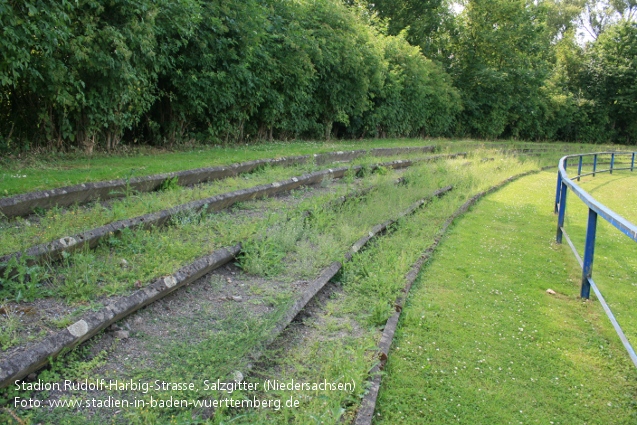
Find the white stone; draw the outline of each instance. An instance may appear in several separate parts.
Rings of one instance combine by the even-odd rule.
[[[59,241],[62,246],[66,248],[67,248],[76,244],[77,242],[77,240],[75,238],[71,237],[64,237],[59,240]]]
[[[86,321],[85,320],[81,320],[67,327],[67,330],[75,337],[79,337],[77,338],[84,336],[88,331],[88,325]]]
[[[173,276],[169,276],[165,278],[164,279],[164,283],[166,286],[166,287],[170,288],[174,287],[177,283],[177,279]]]

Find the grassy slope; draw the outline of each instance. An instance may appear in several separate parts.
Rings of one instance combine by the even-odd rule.
[[[629,368],[625,368],[624,355],[622,348],[615,343],[616,338],[609,326],[606,326],[605,318],[601,310],[594,306],[589,305],[582,309],[583,313],[579,310],[581,304],[575,298],[577,291],[576,284],[579,279],[577,269],[571,254],[563,248],[559,248],[559,253],[551,250],[548,256],[540,261],[538,268],[538,260],[531,256],[525,258],[529,268],[528,272],[540,276],[544,276],[544,281],[551,282],[552,287],[561,293],[569,295],[557,299],[549,298],[550,302],[557,303],[557,305],[551,304],[541,310],[542,315],[550,313],[554,317],[558,317],[561,322],[565,319],[558,313],[563,309],[559,303],[565,303],[574,310],[569,315],[569,324],[565,325],[549,320],[540,315],[530,315],[525,316],[529,322],[537,319],[544,322],[542,328],[536,327],[532,328],[544,333],[543,337],[549,338],[544,343],[543,348],[554,351],[553,344],[557,345],[560,350],[556,352],[563,353],[565,349],[570,351],[571,345],[566,345],[563,341],[568,338],[572,338],[570,332],[574,329],[577,331],[582,329],[577,325],[582,322],[576,320],[572,320],[572,316],[576,316],[580,313],[592,316],[586,318],[591,323],[585,323],[584,329],[588,330],[593,330],[594,334],[589,339],[583,338],[586,344],[585,357],[580,351],[569,355],[575,355],[581,358],[586,357],[588,364],[592,364],[598,366],[602,364],[601,358],[610,353],[616,363],[612,363],[611,368],[614,377],[618,377],[620,385],[616,385],[616,381],[611,382],[611,388],[606,391],[603,387],[604,381],[597,376],[594,376],[595,380],[590,383],[592,387],[586,394],[602,395],[607,398],[603,400],[610,400],[611,404],[615,409],[618,399],[622,408],[627,406],[627,402],[621,399],[621,392],[634,393],[634,388],[628,387],[626,383],[621,383],[621,376],[626,376],[634,380],[634,373]],[[394,296],[386,289],[392,286],[391,279],[399,279],[413,261],[418,252],[430,243],[431,231],[435,230],[435,223],[440,221],[430,222],[426,217],[433,218],[427,215],[418,215],[425,221],[421,222],[433,226],[421,235],[415,230],[425,226],[419,226],[417,221],[415,226],[411,226],[407,229],[407,233],[402,233],[398,234],[396,239],[392,239],[391,245],[387,246],[379,246],[378,250],[383,253],[387,252],[387,257],[385,263],[380,263],[376,257],[365,257],[362,263],[357,264],[356,267],[361,268],[362,275],[368,275],[369,269],[366,264],[374,263],[373,273],[366,279],[368,287],[362,289],[365,293],[366,297],[373,300],[378,300],[377,304],[371,306],[366,309],[360,309],[361,295],[354,290],[347,300],[342,303],[340,307],[330,307],[341,312],[355,312],[363,322],[363,327],[368,327],[378,323],[378,319],[383,317],[387,312],[386,298],[389,302]],[[312,364],[320,366],[320,371],[310,370],[310,376],[333,376],[337,377],[345,373],[354,372],[360,374],[365,372],[365,363],[357,360],[351,361],[352,356],[366,356],[370,354],[365,349],[370,347],[369,340],[369,334],[365,333],[365,339],[357,341],[353,340],[345,341],[342,346],[339,342],[333,341],[335,346],[330,343],[329,347],[321,346],[317,346],[312,350],[303,352],[299,352],[299,359],[305,359],[307,367],[314,367]],[[330,395],[329,399],[317,399],[309,405],[305,404],[304,408],[294,413],[288,411],[281,416],[277,416],[264,418],[266,422],[273,419],[283,422],[293,420],[297,422],[302,418],[309,423],[313,423],[314,419],[310,416],[320,417],[328,421],[326,423],[337,421],[343,413],[341,406],[343,406],[342,400],[337,400]],[[541,202],[535,202],[529,210],[534,210],[539,203],[544,219],[541,232],[543,232],[544,242],[551,241],[554,231],[554,217],[550,214],[552,206],[552,193],[554,182],[554,177],[551,173],[541,190],[547,192],[537,197],[543,197]],[[523,240],[527,243],[533,240],[534,235],[541,234],[537,227],[529,218],[528,211],[519,211],[516,215],[516,220],[511,220],[508,224],[509,227],[520,226],[523,228],[527,225],[530,229],[525,229],[526,234]],[[554,400],[552,406],[556,411],[560,407],[563,400],[572,401],[575,390],[567,390],[561,382],[554,388],[547,386],[553,391],[547,391]],[[506,400],[502,404],[508,404],[503,409],[497,402],[490,409],[497,411],[508,412],[511,404],[508,398],[508,394],[512,393],[519,399],[516,392],[511,392],[509,387],[509,391],[499,391],[499,400]],[[461,256],[464,251],[464,255],[476,255],[475,243],[471,245],[476,237],[475,232],[468,232],[465,239],[469,238],[464,247],[459,251]],[[185,375],[184,369],[179,367],[175,370],[167,370],[161,372],[162,377],[167,376],[177,379],[182,379]],[[144,412],[150,415],[138,415],[139,412],[132,411],[127,413],[128,421],[134,418],[141,423],[145,419],[161,413],[157,412]],[[600,411],[598,418],[603,418],[610,412],[615,416],[615,411],[611,410],[610,407],[598,406],[596,404],[595,409],[590,408],[591,404],[589,402],[589,406],[583,409],[584,412],[591,410],[599,409]],[[192,347],[173,347],[169,350],[170,354],[169,357],[184,356],[184,352],[193,352]],[[554,361],[553,357],[549,356],[547,363],[551,367],[546,370],[546,374],[555,370],[554,365],[563,366],[565,364]],[[410,373],[410,382],[413,381],[413,384],[421,385],[414,390],[415,395],[424,388],[427,388],[427,385],[422,386],[420,382]],[[472,417],[473,423],[483,423],[487,421],[484,417],[490,418],[494,415],[488,416],[478,416]],[[568,283],[562,282],[561,288],[553,284],[556,275],[562,275],[562,280],[566,279]],[[563,381],[563,376],[574,373],[570,369],[560,370],[556,377]],[[480,296],[479,301],[486,305],[484,296],[493,297],[494,294],[472,293],[471,296]],[[185,362],[184,367],[191,368],[193,364],[200,364],[202,359],[198,356],[193,356],[194,363]],[[217,349],[214,341],[209,341],[208,344],[210,353],[216,352]],[[414,320],[421,316],[415,316],[407,310],[408,318],[415,324],[421,321]],[[570,413],[569,408],[564,407],[563,411],[559,412],[563,418],[568,418]],[[496,266],[497,270],[504,269],[501,273],[509,272],[505,262]],[[495,420],[490,420],[496,423],[507,422],[507,417],[498,416]],[[400,242],[407,236],[410,240],[409,249],[405,250],[404,243]],[[393,421],[389,420],[390,423],[397,423],[406,421],[394,414]],[[536,254],[542,252],[538,245],[530,248],[532,253]],[[431,420],[432,423],[444,423],[449,422],[452,420],[442,419],[437,420]],[[544,391],[545,387],[536,387],[531,389],[534,393]],[[569,262],[569,272],[564,271],[563,261]],[[624,409],[619,412],[618,418],[623,418],[622,414],[627,414],[628,409]],[[502,247],[495,246],[496,253],[504,254]],[[589,387],[589,380],[588,375],[581,383]],[[391,270],[386,270],[381,264],[392,264]],[[491,310],[481,312],[482,316],[489,317]],[[470,381],[464,390],[470,390],[474,381]],[[346,400],[346,405],[350,405],[348,410],[351,415],[351,405],[352,400]],[[488,258],[487,262],[490,267],[492,263],[496,263],[493,258]],[[414,422],[419,424],[423,418],[415,416]],[[463,262],[456,260],[454,266],[461,267]],[[545,361],[545,359],[535,360],[534,369],[538,368],[536,363]],[[402,255],[408,250],[414,257],[409,256],[405,257]],[[544,300],[543,286],[540,290],[541,295],[539,300]],[[232,352],[226,353],[231,357],[236,357],[237,352]],[[422,364],[416,364],[410,371],[417,370]],[[401,252],[400,257],[400,261],[396,261],[396,252]],[[184,415],[179,415],[184,419],[191,414],[183,411]],[[458,167],[454,170],[457,172],[467,169],[464,167]],[[421,236],[424,238],[417,244],[412,244]],[[407,403],[410,397],[399,396]],[[328,411],[326,402],[333,407],[333,410]],[[515,245],[508,239],[505,246]],[[441,406],[445,409],[449,407],[449,403],[447,402]],[[533,381],[520,387],[527,388],[529,384],[534,385]],[[539,374],[539,379],[545,380],[545,375]],[[396,281],[394,285],[402,286],[402,282]],[[520,335],[521,341],[515,340],[515,342],[527,341]],[[480,228],[484,227],[484,222],[476,226]],[[521,264],[515,265],[520,268],[527,267]],[[219,359],[218,365],[224,364],[221,358]],[[451,332],[453,326],[447,328],[447,332]],[[550,262],[551,268],[543,267]],[[627,370],[624,375],[617,371]],[[511,301],[520,303],[522,301],[514,299]],[[533,193],[525,193],[526,196],[531,196]],[[347,366],[349,359],[352,367]],[[403,345],[398,345],[401,347],[399,351],[403,350]],[[387,380],[383,384],[384,388],[388,382]],[[437,277],[442,279],[443,273]],[[400,410],[404,413],[405,411],[401,406]],[[403,343],[408,347],[412,344]],[[496,198],[500,194],[488,199]],[[508,315],[515,315],[514,311]],[[551,308],[556,311],[547,311]],[[412,412],[418,415],[417,410]],[[572,423],[564,420],[563,423]],[[355,278],[353,283],[357,282],[357,278]],[[577,377],[583,376],[581,372]],[[382,294],[380,298],[378,290]],[[520,332],[513,329],[512,332]],[[584,372],[589,373],[588,368]],[[515,279],[520,277],[516,274]],[[159,371],[154,371],[153,374],[157,373]],[[593,419],[588,422],[595,422]],[[455,272],[450,275],[455,276]],[[494,303],[494,308],[498,305]],[[554,336],[556,331],[558,336]],[[605,366],[600,366],[601,370]],[[542,405],[538,409],[545,407]],[[448,419],[453,419],[450,415]],[[578,416],[573,416],[577,420]],[[355,270],[354,275],[358,274]],[[608,345],[611,340],[610,348]],[[461,200],[456,198],[457,202]],[[605,348],[599,348],[600,345]],[[527,361],[524,357],[523,361]]]
[[[452,229],[414,288],[400,324],[383,381],[377,412],[377,423],[469,423],[473,424],[548,423],[628,424],[636,422],[635,395],[637,374],[599,305],[577,299],[580,271],[567,246],[557,246],[553,243],[555,220],[552,210],[554,173],[542,173],[516,182],[485,199]],[[558,294],[552,297],[544,291],[553,288]]]
[[[448,161],[407,170],[408,185],[397,188],[392,185],[370,194],[365,201],[352,203],[335,212],[324,212],[313,215],[312,225],[293,238],[297,241],[288,253],[284,276],[309,271],[312,278],[317,274],[317,267],[329,263],[332,255],[340,258],[345,248],[372,226],[394,215],[416,199],[431,193],[434,188],[453,182],[459,182],[457,190],[418,214],[423,222],[408,219],[409,227],[391,239],[390,244],[378,247],[385,254],[381,263],[373,256],[365,256],[356,262],[351,273],[352,291],[337,310],[339,315],[353,315],[367,331],[362,339],[348,339],[347,345],[340,345],[340,340],[335,342],[334,349],[326,351],[324,346],[313,349],[314,355],[305,357],[308,369],[318,364],[324,366],[322,370],[310,372],[312,377],[327,376],[331,378],[335,374],[350,373],[350,364],[345,360],[355,351],[351,366],[356,367],[359,392],[371,360],[369,351],[380,324],[388,317],[398,287],[403,285],[400,277],[425,247],[430,244],[436,230],[445,217],[471,194],[511,175],[532,168],[532,164],[521,165],[505,161],[480,162],[476,157],[472,167],[463,166],[465,160]],[[223,377],[234,370],[242,370],[243,356],[261,337],[264,327],[273,320],[285,304],[281,302],[272,316],[263,316],[259,322],[248,323],[240,313],[222,324],[223,332],[211,335],[197,345],[186,342],[163,344],[163,355],[150,345],[148,355],[154,366],[152,370],[132,371],[137,364],[130,364],[131,370],[108,373],[105,378],[124,377],[132,373],[134,378],[177,380],[189,380],[201,377]],[[286,411],[281,414],[294,416],[294,422],[311,420],[310,415],[328,417],[341,415],[342,396],[346,398],[349,406],[355,408],[355,400],[347,394],[324,394],[335,407],[333,412],[325,411],[324,399],[319,397],[295,412]],[[171,411],[131,409],[125,412],[127,420],[139,422],[165,422],[170,414],[177,413],[181,421],[194,413],[188,410]],[[87,368],[90,361],[80,361],[75,365],[65,365],[58,373],[67,378],[75,379],[72,371]],[[82,422],[75,412],[65,412],[61,410],[54,413],[60,423],[72,423],[74,418]],[[254,258],[267,266],[274,258],[268,258],[269,249],[260,251]],[[24,412],[35,420],[53,420],[41,411]],[[268,232],[275,246],[282,246],[278,232]],[[176,392],[162,396],[193,397],[190,393]],[[295,220],[288,221],[282,230],[293,228]],[[333,324],[326,329],[338,332],[339,324]],[[367,274],[370,263],[374,264],[372,274]],[[282,416],[266,420],[285,421]],[[405,237],[410,238],[409,247],[405,246]],[[362,276],[367,276],[362,285],[358,284]],[[373,277],[382,273],[382,281]],[[91,372],[92,379],[100,376]],[[350,286],[350,278],[343,285]],[[223,420],[221,413],[215,420]]]
[[[455,150],[472,149],[479,145],[507,148],[524,148],[561,147],[562,144],[461,141],[410,139],[384,139],[382,140],[340,140],[329,142],[310,142],[304,141],[267,143],[251,145],[240,145],[229,147],[200,147],[184,151],[171,152],[141,149],[118,155],[98,154],[88,158],[82,155],[29,155],[25,158],[0,158],[0,197],[37,190],[47,189],[86,182],[132,177],[240,162],[257,159],[309,154],[332,151],[393,147],[436,145],[451,147]],[[589,151],[603,149],[599,146],[570,144],[563,145],[574,152],[582,149]]]
[[[197,185],[193,187],[174,187],[169,190],[131,194],[123,198],[111,200],[105,205],[101,203],[92,203],[88,205],[65,208],[55,208],[42,212],[36,217],[4,219],[0,218],[0,255],[27,249],[34,245],[45,243],[64,236],[73,235],[116,221],[134,217],[217,195],[282,180],[335,166],[340,167],[344,164],[327,164],[319,166],[312,164],[304,164],[289,167],[267,166],[250,173],[244,173],[239,176]],[[365,156],[346,164],[346,166],[374,164],[397,159],[395,157],[369,157]],[[428,156],[418,152],[417,154],[401,155],[401,159],[418,159]]]
[[[51,159],[44,157],[27,160],[7,160],[0,164],[0,196],[4,196],[36,190],[58,187],[91,181],[96,181],[139,176],[240,162],[258,159],[310,154],[330,151],[362,149],[381,147],[404,146],[420,146],[434,144],[433,140],[411,139],[409,140],[355,141],[336,141],[331,143],[315,142],[280,142],[251,145],[239,145],[231,147],[203,147],[189,151],[177,152],[138,151],[127,155],[109,155],[103,154],[88,158],[83,156],[76,158],[65,156]]]

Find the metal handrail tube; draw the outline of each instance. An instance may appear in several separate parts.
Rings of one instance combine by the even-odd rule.
[[[577,178],[579,182],[579,177],[585,177],[591,175],[593,175],[594,178],[596,173],[601,173],[610,171],[610,169],[601,169],[603,170],[598,170],[595,172],[590,172],[581,174],[575,177],[570,178],[573,180]],[[614,171],[628,170],[633,171],[634,167],[635,166],[631,167],[614,167],[613,170]]]
[[[596,213],[633,240],[637,242],[637,226],[605,206],[595,199],[578,185],[570,179],[566,171],[566,167],[568,158],[577,157],[580,155],[568,155],[559,160],[558,171],[561,177],[561,183],[569,187],[589,208],[594,210]],[[602,172],[602,169],[596,172]],[[629,152],[627,154],[633,154]]]
[[[598,217],[600,216],[637,243],[637,226],[597,201],[587,192],[582,189],[574,180],[580,181],[581,177],[603,172],[610,172],[621,170],[634,170],[635,155],[637,152],[599,152],[594,153],[571,155],[565,156],[559,160],[555,205],[555,211],[558,215],[558,223],[556,237],[556,243],[561,244],[564,236],[582,267],[582,276],[580,294],[582,298],[589,299],[591,287],[597,296],[599,301],[614,327],[635,366],[637,367],[637,355],[622,330],[594,281],[592,275]],[[565,213],[568,187],[582,200],[589,210],[583,260],[564,229]],[[572,178],[567,175],[568,159],[578,157],[578,175]],[[611,154],[610,169],[597,170],[598,156]],[[631,166],[614,168],[617,155],[631,155]],[[582,174],[583,156],[593,156],[593,170],[589,173]]]

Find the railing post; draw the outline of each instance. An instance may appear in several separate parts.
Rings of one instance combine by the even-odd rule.
[[[635,152],[632,153],[631,166],[631,173],[634,169],[635,159]]]
[[[613,172],[613,170],[615,159],[615,153],[612,153],[611,156],[610,170],[610,174],[614,173]]]
[[[594,155],[593,172],[593,177],[595,177],[597,165],[597,156],[598,158],[597,154]]]
[[[579,157],[578,168],[578,172],[577,181],[580,181],[580,177],[582,169],[583,156],[580,155]]]
[[[592,275],[593,264],[596,233],[597,219],[598,214],[591,209],[589,209],[588,222],[584,254],[581,290],[580,297],[588,299],[590,296],[590,284],[589,280]]]
[[[558,208],[560,201],[561,188],[562,182],[562,178],[561,174],[558,169],[557,182],[556,192],[555,205],[554,212],[558,214]]]
[[[564,225],[565,214],[566,204],[566,200],[568,186],[563,182],[561,182],[560,195],[559,209],[558,214],[558,223],[556,237],[556,242],[561,245],[562,241],[562,237],[563,233],[562,229]]]

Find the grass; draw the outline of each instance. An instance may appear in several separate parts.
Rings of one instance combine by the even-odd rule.
[[[381,387],[375,423],[461,423],[482,424],[493,423],[614,424],[635,423],[635,371],[599,304],[578,300],[579,270],[567,247],[553,244],[555,220],[552,210],[554,173],[542,173],[511,184],[485,199],[453,227],[413,289],[399,326]],[[558,292],[556,296],[546,294],[548,287]]]
[[[584,177],[578,184],[592,196],[597,200],[633,223],[637,223],[637,198],[626,195],[635,190],[635,185],[637,181],[637,172],[623,171],[616,171],[613,175],[606,173],[596,175],[596,177]]]
[[[72,235],[116,221],[158,211],[196,200],[224,193],[285,179],[315,170],[316,166],[306,165],[291,167],[265,167],[256,172],[196,186],[191,188],[175,188],[170,190],[132,195],[122,199],[112,201],[106,206],[100,203],[93,203],[92,206],[82,207],[76,206],[67,210],[56,208],[43,212],[36,220],[20,218],[0,221],[0,233],[3,243],[0,249],[0,255],[26,249],[36,244],[45,243],[64,236]]]
[[[365,388],[367,373],[374,361],[372,356],[380,330],[391,313],[393,304],[404,284],[404,276],[418,256],[431,244],[438,230],[447,217],[471,195],[511,175],[525,170],[524,166],[514,165],[502,174],[495,163],[490,170],[470,170],[460,160],[449,167],[456,175],[465,173],[464,177],[451,194],[436,200],[412,217],[401,220],[392,233],[379,239],[345,266],[337,290],[318,315],[307,320],[303,330],[290,331],[268,355],[269,361],[255,372],[252,382],[268,379],[303,382],[336,382],[353,380],[356,384],[356,391],[350,392],[283,391],[275,395],[283,400],[291,399],[300,400],[300,408],[276,410],[245,410],[224,413],[215,417],[215,423],[234,423],[251,424],[284,423],[312,424],[317,423],[351,423]],[[255,394],[237,396],[250,398]]]
[[[256,171],[235,177],[187,188],[171,185],[166,186],[166,190],[147,193],[130,193],[124,198],[110,201],[106,204],[95,202],[87,206],[75,206],[67,209],[55,208],[41,212],[34,218],[19,218],[0,220],[0,236],[3,242],[0,246],[0,255],[24,250],[34,245],[46,243],[59,238],[72,235],[117,221],[159,211],[193,201],[225,193],[285,179],[314,171],[327,169],[329,164],[319,166],[309,164],[287,167],[265,166]],[[375,163],[396,158],[380,158],[363,157],[352,161],[352,165]],[[423,158],[423,154],[402,155],[401,158]]]
[[[374,361],[372,357],[380,330],[391,313],[393,302],[404,284],[404,275],[419,255],[432,241],[438,229],[447,217],[471,192],[465,187],[435,201],[412,217],[401,220],[390,234],[378,239],[344,266],[344,270],[333,294],[319,313],[306,320],[302,330],[290,330],[267,355],[268,360],[251,377],[252,383],[274,378],[284,382],[342,382],[355,381],[355,391],[280,391],[274,395],[283,400],[294,399],[300,402],[299,408],[275,410],[247,410],[224,412],[215,417],[215,423],[265,424],[274,423],[314,424],[319,423],[351,423],[364,392],[368,372]],[[243,394],[237,396],[251,398],[256,394]]]
[[[291,396],[300,401],[301,408],[257,411],[218,410],[213,418],[204,420],[205,412],[191,409],[129,409],[114,417],[112,412],[40,411],[35,410],[18,412],[26,421],[66,423],[229,423],[333,423],[352,420],[364,385],[381,324],[389,314],[406,271],[427,246],[446,217],[473,194],[512,175],[538,167],[544,160],[511,161],[490,150],[482,150],[469,158],[424,165],[406,171],[406,184],[396,187],[388,183],[396,177],[392,174],[372,176],[381,186],[364,198],[353,200],[332,212],[320,207],[343,192],[310,198],[297,205],[276,204],[277,200],[260,201],[277,213],[260,217],[248,214],[241,219],[224,214],[183,216],[174,226],[143,232],[134,232],[112,240],[93,252],[77,253],[87,258],[69,257],[69,267],[76,267],[76,282],[86,278],[95,289],[88,299],[133,288],[135,280],[177,268],[179,264],[235,237],[250,238],[253,247],[246,250],[250,259],[241,261],[246,269],[284,281],[313,276],[324,265],[336,258],[370,227],[393,216],[415,200],[450,182],[456,185],[455,191],[401,222],[395,231],[384,237],[346,266],[340,281],[341,286],[312,327],[315,338],[269,353],[270,362],[250,379],[263,376],[314,381],[355,380],[356,392],[300,393],[280,392],[267,397],[285,399]],[[390,355],[390,368],[394,358],[408,360],[409,379],[397,383],[396,394],[382,409],[382,419],[391,423],[421,423],[423,417],[433,423],[446,423],[451,416],[427,416],[420,412],[419,391],[438,391],[437,375],[413,373],[425,364],[427,374],[434,369],[419,352],[409,331],[424,333],[419,337],[431,352],[459,326],[452,310],[460,301],[448,300],[454,291],[454,281],[457,277],[461,283],[475,279],[467,262],[484,253],[474,248],[481,246],[494,255],[482,261],[486,281],[512,284],[515,290],[527,285],[524,270],[565,295],[577,279],[562,265],[565,260],[572,267],[570,253],[552,247],[547,255],[538,239],[538,223],[533,222],[538,205],[511,206],[511,200],[491,206],[510,230],[517,226],[524,228],[523,243],[531,243],[531,251],[512,265],[506,261],[509,248],[517,242],[510,236],[497,239],[493,222],[482,218],[465,232],[458,225],[447,241],[463,236],[462,243],[453,244],[445,267],[436,269],[437,259],[426,272],[438,270],[429,286],[440,290],[432,300],[429,293],[421,294],[419,304],[408,306],[400,334],[399,349]],[[523,326],[507,322],[506,332],[517,338],[498,353],[506,358],[511,351],[520,364],[506,366],[519,373],[525,360],[515,344],[532,343],[519,328],[529,329],[537,318],[535,338],[542,336],[542,349],[550,354],[547,370],[538,372],[538,377],[556,387],[546,386],[555,403],[536,404],[554,414],[565,390],[571,402],[573,391],[549,381],[556,376],[566,381],[574,372],[561,356],[577,358],[613,373],[611,382],[620,389],[601,387],[600,372],[593,373],[592,394],[597,397],[610,393],[610,403],[624,413],[631,402],[618,393],[635,391],[619,378],[634,379],[613,339],[613,330],[604,325],[603,313],[573,297],[561,295],[534,315],[525,313]],[[111,379],[160,379],[178,381],[225,378],[246,366],[246,354],[261,346],[265,334],[290,301],[290,293],[265,293],[274,309],[259,317],[248,317],[240,310],[224,312],[224,319],[195,341],[148,341],[147,368],[132,363],[122,369],[92,372],[91,377]],[[475,326],[452,341],[465,345],[478,336],[491,335],[490,318],[499,323],[521,312],[500,308],[498,297],[506,298],[509,305],[522,307],[525,294],[509,293],[497,287],[487,294],[469,286],[473,297],[488,297],[486,301],[462,304]],[[498,400],[489,402],[492,409],[505,402],[501,424],[514,417],[510,415],[508,394],[517,394],[508,382],[501,391],[495,383],[489,389]],[[94,356],[74,357],[58,369],[63,380],[69,371],[90,369]],[[585,350],[570,350],[573,329],[578,330],[578,314],[586,314]],[[211,396],[171,390],[161,397],[198,398]],[[553,235],[552,194],[547,195],[546,215],[551,227],[549,240]],[[475,376],[461,388],[468,392],[481,387],[471,387],[481,377]],[[236,391],[232,396],[240,399],[254,395]],[[474,423],[484,423],[483,417],[474,412]],[[538,196],[535,192],[521,190],[526,198]],[[62,268],[57,273],[67,277],[72,270]],[[301,211],[313,210],[311,217],[302,217]],[[553,286],[555,276],[567,277]],[[599,360],[610,353],[610,364]],[[536,372],[540,361],[536,357],[532,365]],[[128,267],[120,267],[121,258],[126,258]],[[571,409],[563,409],[561,418],[566,418]],[[472,350],[458,347],[458,351],[474,354]],[[483,157],[494,157],[495,161],[481,162]],[[447,302],[452,303],[431,308],[431,304]],[[477,303],[483,310],[468,310]],[[554,178],[546,185],[551,193]],[[452,407],[446,400],[438,407]],[[480,239],[480,231],[492,232]],[[449,386],[440,385],[443,396]],[[502,315],[492,317],[491,308]],[[485,350],[485,341],[476,346]],[[578,368],[576,377],[584,376]]]
[[[19,319],[16,313],[12,311],[11,307],[3,305],[0,305],[0,349],[5,350],[18,342],[18,335],[17,331],[19,327]]]
[[[593,271],[593,278],[634,348],[637,345],[637,314],[633,308],[637,300],[637,244],[603,219],[599,217]],[[629,171],[619,171],[612,174],[599,174],[595,177],[585,177],[580,183],[581,187],[606,206],[633,223],[637,223],[637,201],[633,195],[637,176]],[[568,195],[565,226],[567,232],[582,256],[585,239],[588,209],[571,191]]]
[[[8,196],[26,192],[53,188],[88,182],[140,176],[218,165],[223,165],[257,159],[309,154],[332,151],[366,149],[381,147],[439,145],[447,149],[456,150],[473,149],[477,147],[530,148],[547,147],[552,150],[566,146],[570,149],[582,149],[580,144],[535,143],[507,141],[495,142],[479,142],[463,140],[383,139],[385,140],[337,140],[329,142],[311,142],[305,141],[277,142],[223,147],[212,146],[185,147],[180,151],[168,151],[144,148],[129,148],[116,155],[103,153],[89,157],[79,154],[54,154],[48,153],[36,154],[30,153],[23,156],[13,156],[0,160],[0,196]],[[603,149],[599,146],[588,147],[593,150]]]
[[[419,187],[406,185],[396,190],[391,182],[395,177],[391,174],[376,174],[371,181],[385,182],[376,197],[390,201],[377,202],[372,214],[361,215],[356,206],[313,217],[314,223],[306,236],[294,236],[291,226],[295,226],[297,234],[306,224],[299,212],[309,209],[315,209],[330,199],[326,198],[305,202],[298,208],[292,208],[290,222],[285,214],[274,213],[268,216],[248,215],[238,219],[228,214],[187,214],[173,219],[173,226],[148,230],[126,230],[118,237],[107,238],[95,251],[86,249],[65,256],[61,266],[52,271],[47,285],[36,286],[30,281],[41,297],[51,294],[71,302],[91,301],[98,297],[118,295],[147,283],[160,276],[171,273],[189,262],[218,248],[247,240],[243,263],[250,272],[271,275],[279,272],[268,268],[278,267],[285,255],[286,261],[295,263],[301,275],[309,276],[334,258],[337,252],[358,238],[359,233],[385,219],[416,200],[423,189],[436,187],[448,173],[446,166],[441,162],[436,165],[426,164],[406,172],[405,176],[423,182]],[[335,221],[343,223],[337,235],[324,232]],[[482,164],[484,171],[501,166],[491,162]],[[277,199],[261,208],[277,210]],[[451,166],[458,169],[461,160],[456,160]],[[270,228],[267,239],[262,229]],[[10,295],[18,293],[9,289]]]
[[[0,196],[7,196],[30,191],[46,189],[88,182],[140,176],[241,162],[258,159],[311,154],[324,152],[398,146],[420,146],[434,144],[434,141],[418,139],[316,142],[299,141],[289,142],[278,142],[224,147],[216,146],[201,146],[176,152],[146,149],[135,149],[116,155],[100,154],[89,157],[75,154],[67,155],[62,154],[56,155],[46,154],[21,157],[12,157],[0,162],[0,185],[2,189]]]
[[[473,193],[522,170],[530,168],[531,164],[520,165],[505,161],[474,162],[471,167],[464,166],[464,159],[425,165],[408,170],[405,174],[407,183],[398,187],[388,183],[396,177],[389,174],[378,177],[380,186],[364,198],[351,200],[336,210],[324,210],[320,207],[327,199],[308,198],[292,210],[275,218],[271,216],[265,227],[269,231],[255,234],[255,242],[272,240],[271,245],[281,250],[273,257],[271,253],[253,253],[256,261],[263,264],[284,263],[284,269],[270,272],[279,279],[288,280],[303,276],[316,276],[316,271],[336,258],[340,258],[345,249],[374,225],[394,216],[414,201],[431,193],[436,188],[448,183],[456,183],[456,189],[446,197],[433,203],[431,211],[437,211],[437,220],[426,220],[427,226],[420,223],[410,227],[413,242],[421,246],[428,242],[414,229],[433,235],[437,226],[448,214],[438,207],[446,205],[447,210],[463,202]],[[123,376],[136,378],[141,376],[170,380],[186,380],[198,377],[223,378],[244,367],[247,353],[259,347],[267,330],[290,302],[289,294],[284,291],[278,294],[264,294],[274,309],[255,319],[238,312],[229,312],[219,326],[209,330],[199,341],[155,341],[161,345],[161,350],[147,349],[152,369],[133,370],[135,364],[125,370],[103,372],[94,376],[110,379]],[[312,414],[320,418],[341,417],[345,405],[349,411],[356,405],[370,360],[367,348],[371,347],[377,332],[377,324],[388,312],[386,308],[376,308],[377,304],[389,305],[392,289],[402,284],[396,280],[391,288],[385,288],[370,278],[367,282],[369,288],[351,294],[346,303],[333,313],[358,311],[363,329],[370,329],[361,345],[361,339],[348,339],[351,345],[338,347],[341,342],[334,340],[328,352],[323,345],[314,347],[313,351],[331,378],[336,379],[352,367],[356,368],[359,382],[357,394],[323,394],[326,398],[318,398],[312,402]],[[131,410],[126,412],[126,421],[137,423],[160,421],[185,421],[194,413],[187,409],[167,410]],[[328,322],[326,329],[337,333],[348,332],[362,326],[337,319]],[[68,412],[56,411],[55,420],[63,423],[82,422],[87,417]],[[409,245],[400,263],[403,268],[419,253],[415,245]],[[34,421],[53,420],[43,411],[33,411],[28,413]],[[199,395],[178,391],[161,394],[181,398],[204,397]],[[404,243],[395,238],[392,253],[403,252]],[[368,308],[361,308],[361,293],[368,300],[374,300]],[[233,412],[220,410],[215,416],[214,422]],[[300,220],[301,212],[310,209],[314,212],[306,219]],[[370,257],[364,257],[355,267],[364,268]],[[322,361],[323,355],[339,362]],[[290,232],[290,227],[299,226],[296,232]],[[390,257],[386,261],[393,263],[395,258]],[[417,214],[426,214],[428,208]],[[109,421],[104,418],[95,421]],[[313,375],[313,379],[323,375]]]
[[[501,161],[477,163],[472,167],[464,167],[464,159],[450,161],[428,164],[408,170],[404,176],[406,184],[395,187],[388,179],[361,202],[360,198],[347,203],[335,211],[328,213],[320,211],[306,220],[303,216],[279,226],[272,227],[244,249],[244,265],[248,271],[268,275],[276,275],[284,262],[286,268],[299,270],[292,276],[311,277],[322,267],[335,259],[359,237],[361,233],[375,225],[394,216],[412,203],[439,188],[448,184],[455,184],[461,193],[465,193],[463,189],[467,187],[487,187],[485,183],[510,174],[513,168],[530,169],[530,164],[523,165]],[[251,264],[267,263],[258,269]]]
[[[90,301],[99,297],[119,295],[146,284],[156,278],[173,272],[184,265],[219,248],[257,237],[260,229],[271,228],[280,233],[278,223],[287,221],[287,215],[299,217],[299,211],[318,206],[344,193],[348,188],[345,184],[339,191],[302,204],[298,206],[293,203],[290,210],[277,198],[257,201],[261,210],[279,210],[275,213],[236,216],[228,213],[203,214],[199,213],[185,214],[175,218],[171,226],[146,230],[124,230],[120,236],[108,238],[96,250],[84,250],[66,255],[60,266],[56,267],[50,282],[39,288],[41,297],[51,294],[70,302]],[[279,251],[281,247],[277,247],[277,251],[256,253],[262,260],[271,263],[273,259],[263,257]],[[258,246],[256,242],[249,242],[248,246]]]

